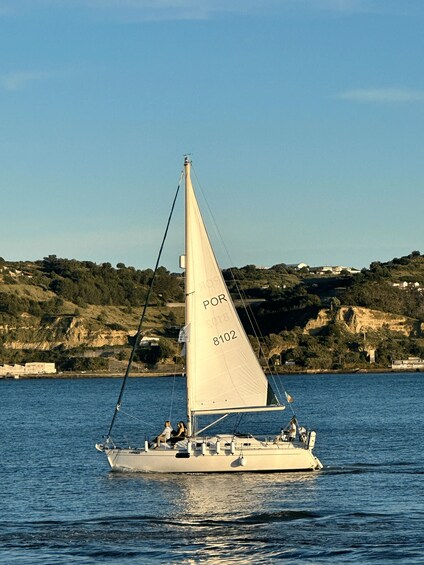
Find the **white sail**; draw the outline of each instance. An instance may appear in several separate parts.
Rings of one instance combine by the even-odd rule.
[[[199,209],[190,178],[190,164],[186,162],[186,323],[189,330],[189,338],[186,343],[187,351],[188,400],[191,411],[196,413],[233,411],[267,406],[268,383],[240,321],[217,262]]]

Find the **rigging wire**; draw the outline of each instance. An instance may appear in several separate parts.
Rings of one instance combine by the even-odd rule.
[[[179,181],[168,218],[162,241],[152,277],[146,298],[136,335],[135,336],[130,356],[116,405],[107,436],[106,441],[110,440],[110,436],[118,413],[121,407],[124,391],[136,350],[138,346],[150,297],[153,287],[160,260],[174,210],[176,202],[183,178],[184,172],[182,171],[180,175]]]
[[[237,432],[240,426],[245,414],[241,413],[240,413],[238,418],[235,423],[233,428],[233,432],[232,435],[234,436]]]
[[[120,413],[123,414],[129,418],[133,420],[148,426],[151,425],[151,422],[148,422],[140,418],[139,416],[131,414],[132,413],[122,410],[120,410]]]

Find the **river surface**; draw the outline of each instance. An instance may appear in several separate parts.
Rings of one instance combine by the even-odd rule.
[[[121,383],[119,379],[49,379],[0,381],[0,564],[125,564],[129,563],[246,564],[294,563],[299,564],[424,564],[424,375],[419,373],[397,374],[379,374],[283,376],[277,379],[293,397],[298,421],[317,430],[316,454],[326,466],[322,472],[300,473],[159,476],[110,472],[104,455],[93,448],[107,432]],[[174,425],[184,415],[184,377],[130,379],[112,436],[143,445],[145,434],[156,434],[170,414]],[[290,417],[289,411],[262,417],[255,425],[275,433]],[[249,419],[238,426],[244,431],[252,431]]]

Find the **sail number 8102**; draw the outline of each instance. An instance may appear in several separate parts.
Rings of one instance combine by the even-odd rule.
[[[225,343],[237,338],[237,336],[235,330],[231,330],[228,332],[226,332],[220,335],[213,337],[213,342],[215,346]]]

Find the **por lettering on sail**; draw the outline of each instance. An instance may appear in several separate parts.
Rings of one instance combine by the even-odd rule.
[[[204,308],[206,309],[211,306],[213,307],[217,306],[223,302],[227,302],[227,299],[224,293],[214,296],[207,300],[204,300],[203,303]]]

